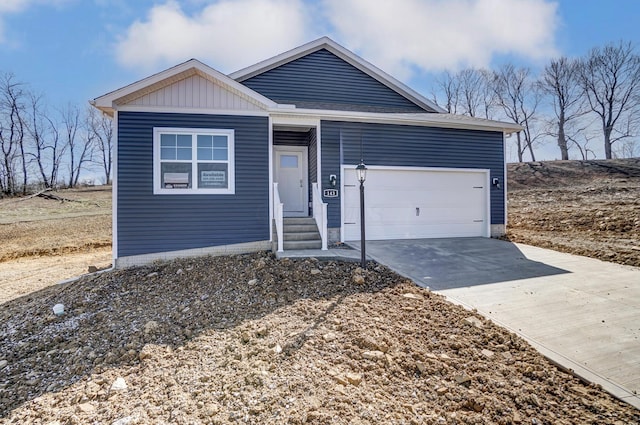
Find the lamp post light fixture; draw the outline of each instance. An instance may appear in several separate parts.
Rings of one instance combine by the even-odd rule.
[[[362,269],[366,269],[366,262],[365,229],[365,220],[364,197],[364,184],[366,177],[367,168],[362,160],[356,168],[356,172],[357,178],[360,183],[360,214],[361,236],[361,265]]]

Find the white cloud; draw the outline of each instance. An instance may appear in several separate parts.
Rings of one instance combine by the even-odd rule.
[[[498,54],[513,55],[526,61],[542,61],[557,54],[555,46],[555,32],[558,25],[557,4],[549,0],[408,0],[381,1],[363,0],[223,0],[215,1],[189,0],[185,3],[169,0],[163,4],[152,7],[145,18],[132,23],[114,47],[119,64],[146,72],[162,66],[170,66],[193,57],[198,58],[224,72],[230,72],[280,53],[326,33],[346,47],[398,78],[407,81],[418,71],[456,70],[466,67],[487,67]]]
[[[405,0],[381,1],[373,3],[369,0],[324,0],[326,18],[331,21],[338,39],[377,66],[403,80],[409,79],[416,68],[425,71],[489,66],[493,57],[498,54],[513,54],[524,59],[539,61],[557,54],[554,44],[554,36],[558,21],[556,10],[558,4],[543,0]]]
[[[133,23],[116,45],[116,58],[122,65],[133,68],[140,68],[145,71],[162,66],[173,65],[193,57],[197,58],[224,72],[230,72],[290,49],[308,40],[306,33],[311,24],[307,9],[301,0],[222,0],[204,7],[198,12],[189,17],[175,0],[153,7],[144,20]]]

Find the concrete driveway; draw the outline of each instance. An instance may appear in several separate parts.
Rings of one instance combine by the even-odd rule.
[[[368,241],[366,247],[367,255],[399,273],[465,307],[477,309],[480,313],[525,338],[545,356],[591,382],[597,383],[617,397],[640,409],[640,290],[640,269],[530,246],[483,238],[458,238],[452,239],[397,240],[393,241]]]

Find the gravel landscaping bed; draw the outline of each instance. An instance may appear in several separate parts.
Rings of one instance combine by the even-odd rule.
[[[268,253],[187,259],[83,277],[76,282],[50,287],[4,303],[0,311],[0,424],[26,424],[292,424],[625,424],[640,423],[640,412],[553,366],[519,337],[372,262],[365,272],[354,263],[276,259]],[[57,302],[65,305],[65,314],[56,318],[51,309]]]

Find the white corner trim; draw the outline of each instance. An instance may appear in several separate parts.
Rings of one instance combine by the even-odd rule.
[[[114,111],[112,122],[113,128],[112,177],[112,267],[115,265],[118,257],[118,147],[119,143],[118,136],[118,111]]]
[[[316,128],[316,176],[317,182],[319,186],[320,191],[322,191],[322,161],[321,159],[322,155],[322,151],[321,144],[322,146],[321,137],[321,122],[322,121],[318,120]]]
[[[274,218],[274,211],[273,207],[274,197],[274,190],[273,186],[274,180],[274,167],[273,160],[274,162],[273,128],[273,124],[272,119],[273,118],[269,117],[268,122],[268,155],[269,161],[268,168],[269,178],[268,176],[269,186],[269,229],[270,241],[274,241],[273,232],[273,226],[272,221]]]

